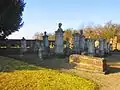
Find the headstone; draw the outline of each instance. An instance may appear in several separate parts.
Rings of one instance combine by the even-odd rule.
[[[104,43],[104,48],[105,54],[108,54],[108,49],[107,40],[105,38]]]
[[[97,57],[99,54],[99,40],[96,40],[95,43],[95,53]]]
[[[60,22],[58,26],[59,27],[57,31],[55,33],[55,53],[58,54],[64,54],[64,46],[63,41],[64,43],[63,36],[64,32],[62,28],[61,29],[62,24]]]
[[[79,43],[80,47],[79,45],[80,51],[81,53],[84,52],[85,48],[85,38],[83,34],[83,30],[80,30]]]
[[[107,53],[110,54],[110,43],[108,41],[107,46]]]
[[[88,46],[89,48],[88,44],[88,40],[89,39],[85,38],[85,47],[84,51],[87,55],[88,51]]]
[[[100,56],[104,56],[105,51],[104,48],[104,40],[105,39],[101,38],[99,40],[100,44],[99,45]]]
[[[64,52],[66,56],[69,56],[71,52],[70,47],[69,39],[67,39],[66,44],[65,52]]]
[[[93,56],[95,55],[95,40],[93,39],[89,39],[88,42],[88,55]]]
[[[43,58],[43,49],[40,45],[38,55],[41,61]]]
[[[21,39],[21,49],[20,53],[21,51],[21,56],[23,56],[23,55],[27,50],[26,41],[24,37]]]
[[[47,36],[46,32],[44,32],[43,40],[44,48],[45,55],[47,56],[49,52],[49,46],[48,35]]]
[[[80,37],[78,33],[75,33],[74,36],[74,44],[73,48],[74,46],[74,51],[76,54],[80,52],[80,43],[79,45],[80,38],[78,37]]]
[[[38,52],[40,46],[40,42],[41,41],[35,40],[34,48],[34,52]]]

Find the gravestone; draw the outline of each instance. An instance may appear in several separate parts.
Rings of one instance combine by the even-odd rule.
[[[71,52],[70,46],[69,39],[66,40],[66,45],[65,52],[64,52],[66,56],[69,56]]]
[[[43,40],[44,48],[44,53],[46,57],[49,53],[49,46],[48,35],[47,36],[46,32],[44,32]]]
[[[26,41],[24,37],[21,39],[21,48],[20,53],[22,57],[23,55],[27,50]]]
[[[80,30],[79,42],[79,46],[81,54],[83,51],[84,53],[85,47],[85,38],[83,34],[83,30]]]
[[[34,48],[34,52],[38,52],[40,45],[40,41],[39,40],[35,40]]]
[[[96,40],[95,43],[95,52],[96,56],[99,56],[99,40]]]
[[[79,33],[75,33],[74,36],[74,45],[73,43],[74,47],[73,45],[74,51],[76,54],[80,52],[80,47],[79,40],[80,42],[79,38],[80,39]]]
[[[62,28],[61,29],[62,23],[59,23],[58,27],[59,27],[57,31],[55,31],[55,53],[58,54],[64,54],[64,46],[63,41],[64,43],[63,36],[64,32]]]
[[[93,39],[88,39],[88,55],[93,56],[95,55],[95,40]]]
[[[105,40],[102,38],[100,38],[99,41],[100,42],[99,46],[100,56],[104,56],[105,51],[104,48],[104,44]]]
[[[39,48],[39,50],[38,55],[41,61],[42,59],[43,61],[43,49],[41,45]]]
[[[88,53],[88,38],[85,38],[85,47],[84,51],[87,55]]]
[[[104,48],[105,54],[108,54],[108,46],[106,38],[104,41]]]

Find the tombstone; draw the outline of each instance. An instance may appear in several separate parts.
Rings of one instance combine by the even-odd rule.
[[[64,52],[66,56],[69,56],[71,52],[70,46],[69,39],[67,39],[66,44],[65,52]]]
[[[57,31],[55,31],[55,53],[58,54],[64,54],[64,46],[63,41],[64,43],[63,36],[64,32],[62,28],[61,29],[62,24],[60,22],[58,26],[59,27]]]
[[[104,53],[107,54],[108,54],[108,49],[107,40],[105,38],[104,43]]]
[[[87,55],[88,49],[88,38],[85,38],[85,44],[84,51]]]
[[[98,57],[99,53],[99,40],[96,40],[95,43],[95,53]]]
[[[27,50],[26,41],[24,37],[21,39],[21,50],[20,53],[22,57],[23,55]]]
[[[85,48],[85,38],[83,34],[83,30],[80,30],[79,43],[79,49],[81,53],[84,52]]]
[[[40,41],[36,40],[35,41],[34,48],[34,52],[38,52],[39,50],[40,45]]]
[[[99,41],[100,42],[99,47],[100,56],[104,56],[105,51],[104,48],[104,44],[105,40],[102,38],[100,38]]]
[[[110,54],[110,44],[111,43],[107,42],[107,53]]]
[[[47,36],[46,32],[44,32],[43,41],[44,47],[44,51],[46,55],[47,56],[49,52],[49,46],[48,35]]]
[[[76,54],[80,52],[80,48],[78,47],[80,47],[79,43],[80,39],[79,41],[80,37],[78,33],[75,33],[74,36],[74,42],[73,46],[74,44],[73,48],[74,46],[74,51]]]
[[[95,55],[95,40],[92,39],[88,39],[88,55],[93,56]]]
[[[41,61],[43,58],[43,49],[40,45],[38,55]]]

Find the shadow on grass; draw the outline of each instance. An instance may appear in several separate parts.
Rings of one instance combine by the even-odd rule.
[[[67,59],[69,58],[60,58],[52,57],[42,60],[40,60],[38,56],[35,54],[27,54],[21,57],[20,55],[9,55],[5,57],[10,57],[7,59],[12,58],[10,59],[15,59],[15,62],[16,61],[20,61],[23,63],[19,65],[20,64],[16,65],[18,64],[14,65],[13,66],[13,62],[15,64],[14,61],[14,60],[10,60],[12,61],[10,62],[6,62],[8,63],[4,62],[3,66],[2,64],[3,68],[5,67],[7,69],[5,69],[7,72],[11,70],[12,72],[12,70],[16,69],[14,70],[38,70],[42,68],[53,69],[57,70],[65,68],[63,69],[72,69],[74,66],[67,63],[68,62]],[[19,67],[15,68],[14,67],[18,66]],[[9,68],[10,70],[6,70]],[[7,67],[5,66],[8,65]],[[4,59],[3,61],[5,61]],[[14,69],[12,69],[13,67]]]

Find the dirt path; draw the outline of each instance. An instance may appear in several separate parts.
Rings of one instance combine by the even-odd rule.
[[[88,79],[92,80],[98,84],[100,88],[100,90],[120,90],[120,53],[115,54],[114,52],[112,55],[112,56],[107,57],[106,59],[108,63],[111,67],[111,69],[110,67],[111,73],[107,75],[100,74],[96,73],[92,73],[83,71],[79,71],[74,69],[66,70],[65,69],[62,71],[65,71],[76,74]]]

